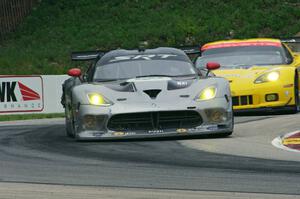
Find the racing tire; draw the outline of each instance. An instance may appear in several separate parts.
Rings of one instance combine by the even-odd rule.
[[[224,137],[228,137],[228,136],[232,135],[234,128],[234,118],[233,109],[233,105],[232,107],[232,111],[231,114],[232,112],[231,118],[232,116],[232,130],[223,134]]]
[[[227,137],[231,135],[232,135],[233,131],[234,130],[230,131],[220,134],[222,135],[219,135],[223,137]]]
[[[233,107],[232,110],[232,129],[230,131],[222,133],[221,135],[220,133],[220,137],[227,137],[231,135],[232,135],[234,127],[234,120]]]
[[[227,137],[231,135],[232,135],[233,131],[228,131],[230,132],[226,132],[222,134],[222,137]]]
[[[66,134],[68,137],[75,138],[74,129],[73,114],[71,114],[71,118],[69,119],[67,119],[67,108],[66,106],[65,113],[65,120],[66,130]]]

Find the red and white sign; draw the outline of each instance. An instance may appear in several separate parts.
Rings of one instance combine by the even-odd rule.
[[[43,111],[44,107],[43,81],[41,76],[0,76],[0,113],[21,112],[39,112]]]

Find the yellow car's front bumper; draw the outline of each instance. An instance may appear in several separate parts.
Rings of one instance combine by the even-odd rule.
[[[294,86],[293,84],[287,85],[282,85],[278,84],[270,85],[271,84],[266,85],[258,84],[253,89],[232,88],[233,109],[236,111],[252,109],[270,109],[280,107],[289,107],[295,105]]]

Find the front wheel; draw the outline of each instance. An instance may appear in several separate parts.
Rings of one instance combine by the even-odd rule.
[[[227,137],[231,135],[232,135],[233,131],[228,132],[224,133],[223,132],[222,137]]]
[[[232,111],[231,112],[231,116],[232,120],[231,118],[232,125],[232,129],[229,131],[221,134],[220,136],[223,137],[227,137],[231,135],[232,135],[234,128],[234,119],[233,108],[231,109]]]
[[[65,119],[66,131],[66,135],[69,137],[73,138],[75,137],[74,128],[74,121],[72,112],[69,112],[72,110],[67,110],[68,108],[67,106],[65,109]]]

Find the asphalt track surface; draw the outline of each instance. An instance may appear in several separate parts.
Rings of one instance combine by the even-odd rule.
[[[288,152],[271,146],[271,141],[277,136],[300,129],[300,114],[290,115],[235,116],[236,125],[234,134],[229,138],[199,137],[191,139],[166,139],[93,142],[77,142],[65,136],[64,123],[62,119],[13,122],[1,122],[0,127],[0,183],[28,183],[59,186],[63,185],[127,189],[125,188],[136,189],[164,190],[181,191],[209,191],[207,192],[278,194],[280,199],[287,195],[292,195],[291,198],[300,198],[300,153]],[[0,187],[0,197],[2,192]]]

